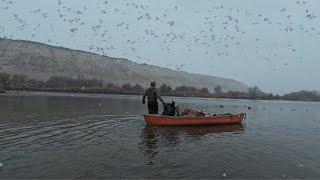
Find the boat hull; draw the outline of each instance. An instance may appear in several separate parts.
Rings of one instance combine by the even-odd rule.
[[[153,115],[147,114],[149,115],[144,115],[144,118],[147,125],[154,126],[186,126],[207,125],[220,125],[237,124],[242,122],[246,117],[245,113],[239,113],[241,114],[231,115],[223,115],[204,117],[200,117],[180,116],[171,116]]]

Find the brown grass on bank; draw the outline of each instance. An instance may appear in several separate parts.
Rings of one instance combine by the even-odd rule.
[[[4,89],[0,88],[0,93],[6,93],[6,91]]]

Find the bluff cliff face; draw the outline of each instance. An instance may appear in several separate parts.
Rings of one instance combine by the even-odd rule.
[[[28,41],[3,39],[0,38],[0,72],[6,72],[12,74],[24,74],[31,78],[42,80],[46,80],[52,76],[56,76],[79,77],[100,79],[107,83],[125,84],[123,83],[138,84],[147,87],[152,79],[159,84],[167,83],[165,84],[175,87],[185,85],[197,87],[207,87],[212,92],[216,86],[220,85],[223,91],[247,91],[248,87],[244,84],[235,80],[218,77],[195,74],[173,70],[145,64],[139,64],[125,59],[103,56],[87,52],[52,46],[40,43]]]

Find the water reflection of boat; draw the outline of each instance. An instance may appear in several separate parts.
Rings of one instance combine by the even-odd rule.
[[[192,135],[196,136],[200,136],[208,134],[222,133],[227,132],[239,132],[244,130],[244,126],[241,124],[232,124],[230,125],[208,126],[178,126],[162,127],[158,127],[146,126],[145,128],[145,132],[149,134],[164,135],[169,135],[169,134],[173,135],[186,134],[192,136]]]
[[[141,136],[141,140],[140,147],[145,153],[149,160],[148,164],[151,165],[156,155],[158,154],[162,147],[175,146],[185,139],[180,137],[184,136],[188,136],[190,141],[194,142],[200,140],[203,136],[212,134],[235,133],[239,133],[245,130],[244,126],[241,124],[233,124],[231,125],[207,126],[171,126],[167,127],[147,126],[143,130]]]

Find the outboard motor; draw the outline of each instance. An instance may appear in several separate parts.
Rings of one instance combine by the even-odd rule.
[[[162,115],[171,116],[175,116],[175,103],[173,100],[172,103],[163,103],[164,109]]]

